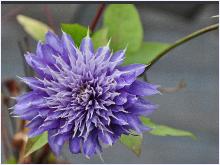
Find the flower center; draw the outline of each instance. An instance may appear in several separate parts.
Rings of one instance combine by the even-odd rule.
[[[95,98],[95,92],[94,88],[90,85],[84,85],[80,87],[78,93],[77,91],[76,99],[78,104],[84,106],[89,105],[87,104],[92,104],[92,103]]]

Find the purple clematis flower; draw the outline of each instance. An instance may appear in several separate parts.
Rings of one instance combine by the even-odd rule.
[[[75,154],[82,153],[87,157],[91,157],[96,154],[101,154],[103,144],[112,145],[119,139],[122,134],[128,134],[134,131],[139,134],[150,129],[142,124],[139,118],[141,116],[146,116],[152,113],[158,107],[142,97],[159,93],[156,86],[136,79],[143,72],[146,66],[142,64],[134,64],[126,66],[120,66],[125,58],[125,50],[121,50],[114,53],[111,52],[109,45],[99,48],[95,52],[90,38],[88,34],[82,41],[79,49],[75,46],[73,41],[70,36],[63,32],[61,39],[50,31],[46,35],[45,43],[38,42],[36,53],[27,53],[25,56],[27,62],[34,70],[38,75],[38,77],[24,77],[20,79],[33,90],[21,96],[16,97],[17,103],[14,107],[13,114],[17,115],[22,119],[30,121],[27,126],[30,130],[29,137],[34,137],[48,130],[48,142],[53,152],[58,156],[64,143],[68,140],[70,151]]]

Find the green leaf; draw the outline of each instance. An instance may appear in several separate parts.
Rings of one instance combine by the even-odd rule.
[[[16,164],[17,162],[16,158],[14,156],[10,156],[8,160],[7,160],[2,164]]]
[[[181,136],[190,137],[195,140],[196,138],[196,136],[192,133],[188,131],[176,129],[168,126],[156,124],[148,118],[142,116],[141,119],[144,124],[149,127],[153,129],[150,131],[149,132],[150,134],[158,136]]]
[[[153,135],[162,136],[183,136],[190,137],[195,140],[196,138],[196,136],[190,132],[189,131],[181,130],[169,127],[170,126],[160,125],[156,127],[157,128],[149,132]]]
[[[142,115],[141,120],[143,123],[144,124],[152,129],[153,130],[149,131],[150,134],[158,136],[183,136],[190,137],[195,140],[196,138],[196,136],[190,132],[188,131],[181,130],[169,127],[170,126],[161,125],[154,123],[150,118],[144,117]],[[138,156],[140,156],[141,152],[141,148],[143,139],[143,137],[139,135],[135,136],[130,134],[131,135],[121,135],[120,142],[130,149]]]
[[[141,22],[139,16],[138,11],[137,11],[135,6],[131,4],[112,4],[107,7],[105,12],[104,15],[104,27],[108,27],[108,37],[111,38],[111,47],[112,47],[114,51],[121,49],[124,49],[128,44],[128,52],[133,52],[139,49],[141,45],[143,38],[143,31]]]
[[[141,147],[143,139],[143,137],[139,135],[136,136],[132,135],[123,135],[125,134],[121,135],[120,142],[126,146],[126,147],[130,149],[138,156],[140,156],[141,152]]]
[[[48,143],[48,134],[49,133],[45,132],[44,133],[40,135],[33,138],[28,139],[28,140],[25,150],[25,157],[26,157],[32,153],[36,151],[42,147],[46,144]]]
[[[26,32],[33,38],[38,41],[40,41],[38,40],[44,41],[45,35],[48,31],[53,31],[49,26],[42,22],[32,18],[22,15],[19,15],[16,17],[18,22],[22,25],[25,31]]]
[[[99,48],[97,47],[105,46],[108,42],[108,38],[107,36],[108,30],[107,28],[103,28],[97,31],[92,35],[92,39],[94,46],[95,49]]]
[[[87,28],[81,25],[77,24],[61,24],[61,26],[62,30],[71,36],[77,46],[80,46],[81,41],[87,34]]]
[[[169,44],[157,42],[143,42],[139,50],[135,52],[131,53],[127,53],[126,56],[125,60],[123,64],[124,65],[132,64],[133,63],[137,63],[150,64],[159,54],[161,52],[165,49],[170,46]]]

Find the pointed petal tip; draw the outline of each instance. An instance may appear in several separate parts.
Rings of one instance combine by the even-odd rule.
[[[45,43],[47,43],[50,39],[51,37],[56,38],[58,38],[57,34],[50,30],[48,30],[45,35]],[[40,42],[42,42],[41,39]]]
[[[148,62],[147,67],[151,65],[151,63],[149,63]]]
[[[8,114],[12,115],[14,114],[14,111],[13,111]]]
[[[62,28],[61,27],[61,32],[64,33],[65,33]]]
[[[64,36],[70,35],[61,29],[62,34],[62,38]]]
[[[136,64],[138,65],[142,68],[146,68],[148,66],[146,64],[138,63],[140,64]],[[144,72],[143,71],[143,73],[144,73]]]
[[[85,155],[86,158],[90,160],[90,157],[87,155]]]
[[[14,109],[14,106],[11,107],[7,109],[12,110]]]
[[[16,118],[21,117],[17,115],[12,116],[10,117],[15,117]]]
[[[17,75],[16,74],[16,78],[17,78],[22,81],[23,81],[25,80],[21,77]]]
[[[27,56],[31,54],[32,53],[28,51],[23,55],[26,56]]]
[[[11,96],[13,97],[8,97],[11,99],[16,100],[18,98]]]
[[[65,33],[61,28],[62,35],[66,35],[66,31]]]
[[[107,47],[109,47],[111,42],[111,38],[110,38],[106,46]]]
[[[21,77],[17,75],[15,76],[21,81],[25,83],[26,81],[25,82],[25,77]]]
[[[90,27],[88,26],[87,31],[87,33],[86,37],[90,38]]]
[[[108,144],[111,148],[113,145],[113,143]]]
[[[146,64],[143,64],[145,68],[149,65]]]
[[[128,48],[128,44],[126,44],[125,49],[124,47],[123,51],[126,52]]]

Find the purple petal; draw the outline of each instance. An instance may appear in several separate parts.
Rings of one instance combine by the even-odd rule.
[[[112,118],[112,123],[114,123],[120,125],[128,125],[128,123],[127,118],[125,113],[119,112],[118,113],[114,113],[114,116],[116,117]]]
[[[71,124],[67,124],[62,128],[61,129],[61,133],[65,133],[71,131],[71,130],[73,127],[73,123],[69,123]]]
[[[58,145],[62,146],[65,142],[68,138],[69,140],[70,134],[60,134],[56,136],[55,137],[54,142]]]
[[[126,107],[126,109],[131,106],[138,101],[138,97],[136,95],[128,94],[127,98],[127,102],[124,106],[125,109]]]
[[[106,61],[110,56],[110,52],[111,54],[109,47],[107,46],[103,47],[98,48],[96,54],[95,54],[97,61],[101,62]]]
[[[46,118],[50,112],[52,110],[48,108],[39,108],[38,110],[39,116]]]
[[[57,157],[58,155],[59,157],[62,147],[62,145],[59,145],[54,142],[55,140],[55,136],[52,136],[57,132],[53,130],[49,130],[51,131],[48,131],[48,142],[50,147]]]
[[[39,61],[39,57],[35,56],[37,55],[32,53],[28,53],[24,55],[25,57],[26,62],[34,69],[35,67],[39,65],[39,66],[44,65]]]
[[[16,105],[15,104],[13,113],[15,114],[19,114],[17,115],[24,113],[26,110],[31,108],[32,106],[32,109],[44,107],[42,106],[45,106],[45,101],[43,97],[38,95],[30,95],[30,97],[23,101],[18,101]]]
[[[90,37],[88,36],[87,36],[83,38],[81,43],[80,46],[80,51],[84,53],[84,54],[88,54],[87,53],[92,55],[93,53],[94,55],[94,50],[92,41]]]
[[[58,118],[60,118],[58,117],[64,113],[66,112],[64,111],[55,111],[57,112],[51,111],[52,112],[48,113],[46,120],[53,120]]]
[[[63,50],[62,47],[61,42],[57,35],[50,31],[48,31],[46,35],[45,42],[47,44],[51,46],[49,47],[51,47],[55,50],[61,54]]]
[[[38,62],[42,63],[44,66],[44,67],[49,64],[53,64],[55,61],[56,60],[52,57],[57,54],[55,50],[49,45],[47,44],[43,44],[39,42],[37,46],[36,53],[37,56],[36,57]]]
[[[43,132],[48,131],[57,127],[58,126],[58,122],[56,121],[47,121],[42,123],[44,124],[42,125],[38,128],[32,128],[30,132],[29,130],[28,136],[29,134],[29,137],[33,137],[43,133]]]
[[[23,77],[21,78],[20,78],[23,82],[27,84],[28,86],[34,90],[35,89],[44,89],[44,84],[37,79],[32,77]]]
[[[148,96],[160,93],[157,89],[159,86],[144,82],[143,81],[135,80],[131,85],[128,90],[129,93],[141,96]]]
[[[146,67],[146,65],[142,64],[130,64],[132,65],[124,66],[119,66],[118,69],[123,72],[124,72],[125,75],[129,75],[135,73],[135,77],[136,77],[143,73]]]
[[[113,145],[115,143],[116,139],[115,140],[114,135],[110,134],[112,133],[104,132],[100,131],[98,134],[99,139],[104,143],[109,145]]]
[[[128,135],[130,133],[129,129],[131,128],[125,128],[128,126],[122,126],[114,124],[111,124],[112,131],[113,129],[114,131],[115,134],[114,134],[116,138],[119,138],[121,135],[122,134]]]
[[[70,36],[64,32],[63,31],[62,39],[63,47],[67,50],[66,57],[68,60],[69,58],[69,61],[73,64],[76,59],[77,59],[77,55],[76,48],[74,42]]]
[[[158,105],[156,105],[148,103],[148,104],[140,102],[141,101],[139,101],[135,103],[128,108],[126,110],[132,113],[133,114],[143,116],[141,115],[146,116],[147,116],[151,114],[153,112],[158,108]]]
[[[30,129],[30,131],[28,133],[28,137],[32,138],[41,134],[46,131],[48,131],[44,128],[40,128],[36,129]]]
[[[97,133],[95,132],[92,133],[91,132],[87,139],[83,144],[83,152],[85,156],[89,158],[93,156],[94,156],[95,153],[100,150],[100,146],[98,141],[97,138]]]
[[[115,97],[115,99],[114,99],[116,104],[118,105],[122,105],[126,103],[127,101],[127,95],[129,95],[125,92],[121,92],[121,94],[120,95]]]
[[[16,97],[16,101],[23,101],[35,94],[35,92],[31,91],[29,92],[28,92],[22,95]]]
[[[42,51],[42,47],[43,43],[42,42],[38,42],[36,51],[36,55],[39,59],[43,59],[44,57],[44,55]]]
[[[53,56],[58,54],[53,50],[53,48],[48,45],[45,44],[41,46],[42,51],[44,56],[41,60],[43,60],[43,61],[47,63],[45,64],[54,64],[56,62]]]
[[[44,71],[42,70],[45,68],[45,64],[43,64],[41,60],[38,58],[40,57],[38,57],[32,53],[28,53],[24,55],[25,57],[25,59],[28,64],[28,65],[32,67],[34,71],[36,71],[38,74],[39,75],[42,77],[46,76],[45,75]]]
[[[125,57],[125,50],[122,50],[115,52],[112,56],[110,61],[116,63],[114,64],[118,65],[122,64]]]
[[[37,116],[38,114],[38,112],[30,109],[29,110],[24,112],[24,113],[20,115],[20,118],[24,120],[30,120]]]
[[[77,137],[70,139],[69,146],[70,151],[74,154],[80,153],[81,151],[81,145],[82,139],[78,137]]]
[[[35,118],[29,122],[26,126],[27,127],[31,129],[31,128],[35,129],[33,128],[37,128],[43,123],[44,119],[40,117],[37,117]]]
[[[139,118],[134,115],[127,115],[127,119],[129,124],[131,128],[137,132],[138,134],[142,134],[143,131],[147,131],[151,130],[151,129],[143,125]]]
[[[131,73],[133,74],[125,75],[126,76],[123,75],[120,77],[116,79],[117,85],[117,89],[120,89],[126,86],[130,86],[135,80],[136,79],[135,74],[136,73]]]
[[[46,120],[48,121],[44,121],[42,125],[40,127],[47,129],[47,130],[57,128],[59,126],[59,122],[58,122],[55,120]]]

